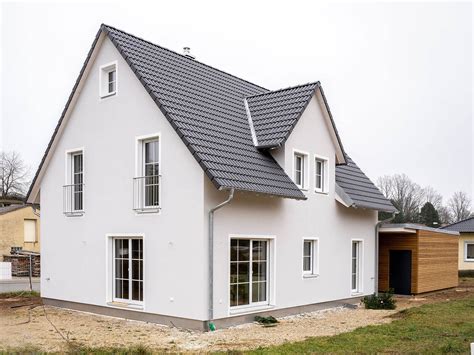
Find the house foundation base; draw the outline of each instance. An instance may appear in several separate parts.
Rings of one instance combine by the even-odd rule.
[[[48,298],[42,298],[44,304],[51,306],[114,317],[154,323],[175,327],[195,330],[200,331],[205,331],[209,330],[208,321],[198,320],[157,314],[125,309],[87,304],[76,302],[60,300]],[[218,329],[226,328],[241,324],[253,322],[256,316],[267,316],[282,317],[311,312],[348,305],[354,305],[360,303],[361,297],[354,297],[345,299],[279,309],[269,309],[264,311],[231,316],[213,320],[214,325]]]

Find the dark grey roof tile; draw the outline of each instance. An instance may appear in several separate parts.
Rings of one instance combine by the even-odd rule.
[[[278,146],[284,143],[290,134],[297,122],[313,95],[317,87],[319,87],[319,82],[263,93],[252,96],[246,98],[252,123],[254,127],[258,145],[267,147],[274,146]]]
[[[336,166],[336,182],[352,200],[354,203],[355,207],[366,208],[389,212],[395,212],[397,211],[390,201],[389,201],[360,169],[350,157],[346,155],[347,165],[340,165]]]
[[[441,228],[445,229],[460,232],[469,233],[474,233],[474,216],[473,216],[466,219],[452,224]]]
[[[277,195],[292,198],[305,199],[304,195],[271,156],[264,152],[259,152],[253,143],[243,100],[246,97],[267,92],[268,90],[201,63],[108,26],[102,26],[104,30],[136,74],[152,97],[158,104],[168,119],[211,179],[218,188],[234,188]]]

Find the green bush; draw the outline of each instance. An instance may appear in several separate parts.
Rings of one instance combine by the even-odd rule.
[[[393,291],[390,289],[388,293],[373,294],[369,296],[365,296],[362,300],[364,304],[366,309],[396,309],[396,302],[393,296]]]
[[[272,316],[263,317],[261,316],[256,316],[255,319],[255,321],[261,324],[266,325],[271,324],[275,324],[279,322],[277,319]]]

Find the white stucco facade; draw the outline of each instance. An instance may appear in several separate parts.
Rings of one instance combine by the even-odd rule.
[[[46,298],[107,307],[119,307],[112,303],[111,237],[142,237],[144,245],[144,300],[140,307],[131,308],[135,311],[206,321],[208,312],[208,211],[227,198],[229,192],[217,190],[107,37],[101,42],[75,103],[53,150],[40,183],[42,254],[41,294]],[[307,178],[309,182],[305,202],[238,191],[230,203],[215,213],[214,280],[214,318],[218,319],[257,310],[250,308],[234,312],[229,302],[229,249],[231,236],[268,239],[270,244],[269,275],[269,305],[262,308],[278,309],[348,298],[374,292],[374,264],[376,211],[345,208],[335,200],[335,146],[318,100],[314,96],[283,148],[273,151],[276,160],[292,177],[294,149],[307,153],[309,162]],[[160,213],[142,214],[134,212],[132,179],[136,175],[137,137],[160,135],[161,207]],[[84,215],[71,217],[63,215],[63,187],[66,183],[66,152],[81,149],[84,157]],[[118,94],[105,99],[99,98],[99,74],[101,65],[117,61]],[[303,238],[318,239],[318,276],[302,277]],[[356,295],[351,292],[351,243],[353,239],[362,241],[360,292]],[[314,188],[314,155],[328,159],[327,193],[315,193]]]
[[[111,290],[112,280],[110,273],[111,264],[108,236],[144,236],[144,296],[143,311],[196,319],[206,319],[206,294],[202,286],[207,284],[206,273],[207,254],[203,206],[204,200],[204,173],[111,42],[105,39],[56,148],[41,183],[42,231],[47,236],[42,248],[42,297],[104,306],[112,300]],[[162,211],[158,214],[137,214],[133,209],[133,189],[132,180],[135,174],[137,136],[160,134],[162,183],[161,197]],[[62,187],[65,183],[66,151],[78,148],[84,150],[84,215],[80,217],[68,217],[63,214],[63,195]],[[118,60],[118,95],[103,100],[99,100],[99,66]]]
[[[329,135],[329,130],[316,97],[313,97],[286,143],[284,147],[273,153],[276,159],[289,175],[293,177],[293,160],[294,150],[307,153],[309,158],[309,184],[305,193],[307,200],[299,201],[245,193],[237,193],[233,201],[215,214],[215,291],[214,296],[215,319],[252,311],[252,307],[235,312],[229,305],[229,249],[231,236],[268,239],[270,243],[269,309],[277,309],[337,300],[374,292],[375,234],[374,228],[377,220],[376,211],[347,208],[335,201],[335,146]],[[302,267],[303,239],[318,239],[318,251],[317,255],[319,268],[317,277],[304,277]],[[362,240],[361,281],[360,292],[356,294],[351,291],[351,240]],[[328,158],[328,193],[316,193],[314,183],[314,155]],[[205,205],[207,210],[226,198],[227,193],[217,191],[210,182],[205,181]]]

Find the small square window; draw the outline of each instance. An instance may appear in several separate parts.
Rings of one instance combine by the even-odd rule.
[[[100,98],[104,98],[115,95],[117,92],[117,63],[115,62],[100,67]]]

